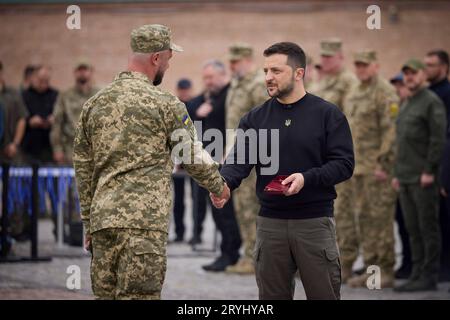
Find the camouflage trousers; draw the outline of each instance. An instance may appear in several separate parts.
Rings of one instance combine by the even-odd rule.
[[[237,219],[240,229],[242,241],[244,249],[244,256],[253,260],[253,254],[256,238],[256,218],[260,208],[258,199],[256,195],[256,174],[254,168],[249,176],[249,177],[242,181],[240,187],[233,192],[233,202]]]
[[[376,265],[380,267],[383,272],[392,273],[395,262],[394,239],[394,220],[395,212],[396,194],[390,185],[390,179],[382,182],[376,181],[372,175],[356,175],[350,180],[340,184],[337,187],[338,196],[335,207],[336,211],[337,234],[339,247],[341,252],[341,261],[343,268],[351,268],[357,257],[361,248],[366,268],[370,265]]]
[[[166,270],[166,253],[167,233],[159,231],[135,229],[119,229],[111,228],[97,231],[92,234],[92,250],[91,273],[92,289],[97,299],[160,299],[161,292]]]

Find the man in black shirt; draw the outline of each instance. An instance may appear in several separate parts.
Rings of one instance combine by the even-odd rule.
[[[441,163],[442,168],[441,183],[442,184],[440,202],[440,211],[441,245],[441,259],[439,280],[442,282],[446,281],[450,281],[450,201],[448,196],[450,181],[449,171],[450,161],[450,83],[448,79],[450,61],[448,53],[439,49],[428,52],[424,60],[426,67],[425,71],[427,75],[427,79],[430,84],[429,89],[436,93],[445,105],[447,114],[447,123],[448,127],[446,144]]]
[[[257,237],[255,249],[255,269],[260,299],[293,299],[295,286],[294,275],[298,269],[308,299],[340,299],[340,275],[339,252],[336,241],[333,213],[333,201],[336,197],[335,185],[350,178],[353,172],[354,162],[352,138],[348,123],[343,113],[334,105],[316,96],[305,92],[303,81],[305,70],[305,54],[298,45],[287,41],[273,45],[264,51],[265,60],[264,68],[268,93],[272,98],[259,107],[253,109],[241,119],[239,127],[243,132],[257,131],[256,140],[240,139],[238,134],[234,148],[227,157],[221,173],[231,190],[235,190],[255,165],[257,175],[256,192],[262,207],[257,220]],[[281,182],[285,189],[282,194],[274,194],[264,188],[278,175],[288,176]],[[271,150],[272,163],[268,163],[261,154],[261,150]],[[221,199],[210,195],[214,205],[220,207],[229,199]],[[252,150],[257,149],[259,154],[252,157]]]
[[[29,162],[37,161],[43,164],[53,162],[53,155],[50,140],[50,131],[54,120],[52,115],[58,92],[49,86],[50,77],[50,72],[48,68],[43,66],[37,66],[31,78],[31,85],[27,90],[23,91],[23,98],[29,114],[26,125],[26,131],[23,143],[23,149],[26,157]]]

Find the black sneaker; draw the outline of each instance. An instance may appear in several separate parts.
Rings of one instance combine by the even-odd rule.
[[[190,240],[189,240],[188,244],[192,246],[197,245],[202,243],[202,239],[199,237],[194,237]]]
[[[184,238],[179,236],[177,236],[173,239],[169,240],[169,243],[182,243],[184,240]]]
[[[236,264],[226,257],[222,256],[221,256],[212,263],[211,264],[202,266],[202,267],[205,271],[220,272],[225,271],[226,268],[231,265]]]

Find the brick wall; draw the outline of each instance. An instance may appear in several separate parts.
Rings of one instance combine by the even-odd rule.
[[[297,42],[314,57],[318,59],[319,41],[322,37],[339,36],[344,40],[344,51],[347,56],[347,63],[351,67],[350,53],[362,48],[373,48],[379,51],[382,74],[389,76],[397,72],[401,63],[411,56],[422,57],[429,49],[442,48],[450,51],[450,4],[446,2],[389,1],[380,3],[382,10],[382,30],[367,30],[366,25],[368,3],[360,1],[323,1],[273,2],[217,3],[127,4],[81,5],[81,30],[67,30],[66,25],[66,5],[0,5],[0,58],[3,62],[8,83],[15,85],[19,84],[24,66],[29,63],[45,63],[53,68],[52,84],[58,88],[66,88],[72,84],[72,66],[78,58],[88,58],[96,66],[96,83],[101,85],[109,82],[116,73],[126,67],[129,50],[129,33],[134,27],[149,23],[160,23],[172,27],[175,42],[184,47],[185,53],[175,54],[163,85],[165,89],[173,90],[176,80],[180,77],[188,76],[194,80],[197,91],[201,89],[200,68],[202,61],[211,58],[225,58],[228,45],[235,41],[247,41],[255,46],[258,64],[262,62],[261,51],[275,41],[287,40]],[[399,12],[399,23],[391,24],[389,18],[389,6],[396,2]]]

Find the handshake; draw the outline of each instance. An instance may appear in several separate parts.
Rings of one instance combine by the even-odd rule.
[[[210,198],[213,205],[218,209],[220,209],[224,207],[224,206],[230,198],[231,194],[231,192],[229,188],[225,182],[224,185],[223,190],[220,196],[215,195],[212,193],[210,193]]]

